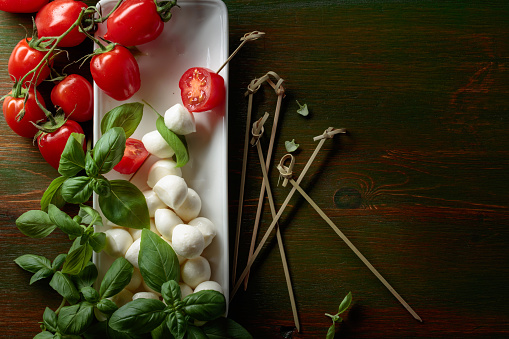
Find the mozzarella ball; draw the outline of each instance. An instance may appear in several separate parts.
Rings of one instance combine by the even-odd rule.
[[[140,248],[141,238],[138,238],[138,239],[134,241],[127,251],[125,255],[125,257],[134,267],[139,269],[138,260]]]
[[[175,211],[175,212],[183,221],[187,222],[197,217],[199,214],[202,206],[201,199],[197,193],[197,192],[190,188],[188,188],[187,196],[185,200]]]
[[[193,289],[188,285],[182,282],[179,283],[179,284],[181,292],[181,299],[183,299],[187,296],[193,293]]]
[[[133,293],[126,289],[123,289],[123,290],[114,296],[109,299],[114,302],[119,308],[123,306],[129,302],[132,301]]]
[[[187,196],[188,192],[188,188],[186,183],[183,178],[175,175],[167,175],[162,178],[154,185],[153,190],[157,195],[161,201],[162,201],[169,207],[175,210],[184,202]]]
[[[186,135],[192,133],[196,131],[196,125],[194,115],[186,109],[183,105],[179,104],[175,104],[166,111],[164,115],[164,120],[166,127],[175,133],[181,135]]]
[[[181,267],[181,277],[182,281],[194,289],[202,282],[210,280],[211,274],[211,269],[208,260],[200,256],[195,258],[187,260]]]
[[[180,265],[186,261],[187,259],[175,252],[175,249],[174,251],[177,257],[179,264]],[[165,242],[169,244],[172,248],[173,250],[173,247],[171,241],[168,240],[163,237],[161,237]]]
[[[134,241],[140,238],[141,238],[142,229],[137,229],[129,228],[129,232],[133,238]],[[155,223],[154,219],[150,219],[150,230],[159,236],[161,235],[157,229],[155,225]]]
[[[132,292],[136,290],[140,287],[142,280],[142,278],[140,270],[136,268],[134,268],[133,274],[129,283],[125,288],[126,289]]]
[[[173,156],[175,152],[157,130],[155,130],[145,134],[142,138],[142,142],[144,146],[149,153],[154,155],[160,158],[169,158]]]
[[[190,223],[187,223],[192,226],[194,226],[199,229],[203,236],[204,236],[205,246],[206,247],[210,244],[217,233],[216,228],[212,222],[208,218],[202,217],[198,217],[188,222]]]
[[[171,159],[162,159],[157,161],[153,164],[149,170],[148,174],[147,185],[152,188],[160,179],[167,175],[176,175],[182,177],[182,171],[180,167],[177,167],[177,163]]]
[[[205,281],[199,284],[194,290],[194,292],[198,292],[204,290],[213,290],[218,292],[222,294],[224,294],[223,290],[220,284],[214,281],[212,281],[208,280],[210,281]]]
[[[155,215],[155,226],[160,234],[167,240],[172,240],[172,233],[175,226],[179,224],[185,223],[179,218],[175,212],[169,209],[165,208],[156,210]]]
[[[106,237],[106,244],[104,250],[108,255],[114,258],[124,256],[129,248],[133,244],[133,239],[129,232],[124,229],[120,228],[113,228],[105,231]]]
[[[152,299],[159,300],[159,296],[156,294],[152,292],[138,292],[133,295],[132,300],[135,300],[140,298],[145,299]]]
[[[202,252],[205,247],[204,244],[204,238],[200,231],[196,227],[183,224],[181,224],[176,226],[173,230],[172,237],[172,246],[176,253],[188,259],[198,257]]]
[[[156,210],[162,208],[166,208],[165,204],[153,190],[147,190],[142,193],[145,197],[147,205],[149,211],[149,215],[152,219],[154,217],[155,213]]]

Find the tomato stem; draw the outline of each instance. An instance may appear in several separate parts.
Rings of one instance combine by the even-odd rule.
[[[93,20],[95,21],[92,22],[97,23],[102,23],[106,21],[112,14],[121,4],[124,1],[122,0],[118,0],[113,9],[105,16],[102,16],[99,12],[99,18]]]
[[[240,40],[242,41],[240,45],[237,48],[228,58],[221,66],[217,71],[216,73],[219,73],[226,65],[237,53],[246,42],[251,41],[257,40],[265,34],[266,33],[258,31],[254,31],[244,35]]]
[[[177,2],[176,0],[172,1],[163,1],[160,3],[157,2],[157,0],[154,0],[156,7],[157,12],[161,18],[162,22],[167,22],[171,19],[172,15],[173,14],[169,11],[175,6],[177,6]]]

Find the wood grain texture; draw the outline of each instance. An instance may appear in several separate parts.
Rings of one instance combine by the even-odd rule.
[[[425,322],[417,323],[297,193],[280,221],[302,327],[301,333],[291,333],[293,322],[276,240],[270,240],[253,266],[248,291],[239,291],[230,306],[230,316],[246,327],[257,338],[323,338],[331,321],[323,313],[334,313],[345,294],[352,290],[353,303],[335,337],[348,338],[397,338],[420,337],[491,338],[509,336],[509,316],[505,308],[509,300],[509,228],[509,139],[507,135],[509,124],[509,4],[505,1],[269,1],[225,0],[229,13],[231,51],[238,45],[240,36],[256,29],[267,33],[263,39],[247,44],[230,63],[229,124],[229,150],[230,240],[234,238],[247,103],[244,93],[250,81],[272,70],[285,79],[285,92],[273,163],[285,155],[284,141],[293,139],[301,145],[296,153],[295,175],[299,174],[317,144],[311,139],[330,126],[347,128],[350,134],[327,141],[301,186],[419,314]],[[45,284],[28,285],[29,275],[14,264],[13,259],[25,252],[53,256],[65,250],[68,242],[59,232],[42,241],[29,240],[18,232],[13,222],[23,212],[37,207],[41,194],[57,173],[43,161],[31,142],[13,135],[0,117],[0,243],[2,258],[0,269],[0,319],[3,337],[28,338],[35,336],[45,305],[56,307],[56,294]],[[239,264],[245,265],[262,177],[254,148],[249,153]],[[30,25],[30,16],[0,13],[0,88],[4,95],[10,87],[6,66],[11,49],[25,34],[19,23]],[[273,115],[277,97],[267,85],[255,95],[253,113],[258,118],[266,111]],[[269,173],[276,206],[282,203],[290,188],[278,187],[275,167]],[[260,226],[262,235],[272,220],[267,203]],[[309,104],[310,116],[297,115],[297,101]],[[267,149],[270,124],[261,145]]]

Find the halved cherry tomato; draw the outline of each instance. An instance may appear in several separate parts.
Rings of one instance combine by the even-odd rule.
[[[107,20],[107,33],[103,36],[107,40],[121,44],[125,46],[134,46],[146,43],[151,41],[158,37],[162,32],[164,27],[164,23],[157,11],[157,7],[154,0],[125,0],[113,13]]]
[[[209,69],[198,67],[194,67],[187,70],[180,79],[179,83],[179,87],[181,90],[181,96],[184,106],[191,112],[201,112],[209,110],[224,102],[226,93],[225,90],[224,80],[221,76]]]
[[[30,46],[31,37],[26,39],[22,39],[15,47],[11,53],[8,63],[8,71],[10,76],[13,81],[20,81],[24,76],[38,65],[48,52],[42,52]],[[39,68],[40,72],[37,79],[37,84],[40,84],[43,80],[47,78],[50,73],[50,69],[48,63],[44,63],[42,67]],[[37,72],[30,74],[25,80],[23,84],[27,84],[33,79]],[[53,60],[49,60],[50,65]]]
[[[86,4],[80,1],[68,0],[57,0],[49,3],[39,10],[34,21],[37,27],[39,38],[44,37],[56,37],[61,35],[71,27],[77,20],[83,8],[87,8]],[[85,33],[79,32],[79,27],[75,27],[59,42],[58,46],[63,47],[71,47],[79,45],[86,37]]]
[[[93,88],[89,81],[82,76],[77,74],[71,74],[66,77],[53,88],[51,92],[51,101],[56,106],[60,106],[64,112],[66,117],[78,122],[84,122],[93,119]]]
[[[35,100],[35,96],[33,90],[31,90],[28,95],[29,95],[25,106],[24,101],[24,97],[16,98],[17,97],[8,96],[4,99],[3,108],[3,112],[5,120],[11,129],[17,134],[23,137],[33,138],[38,131],[38,129],[32,124],[46,119],[46,115],[38,105]],[[45,107],[45,104],[43,99],[39,92],[37,92],[37,97],[40,103]],[[23,108],[25,108],[25,112],[23,118],[18,121],[18,116]]]
[[[137,171],[143,163],[149,154],[141,141],[133,138],[128,138],[126,141],[126,146],[123,157],[121,160],[113,169],[122,174],[131,174]]]
[[[48,0],[0,0],[0,10],[3,11],[13,13],[31,13],[36,12],[42,7],[50,1]]]
[[[91,59],[90,68],[92,76],[97,86],[103,90],[107,94],[116,100],[120,101],[125,100],[133,96],[139,89],[141,85],[141,81],[139,67],[136,60],[129,50],[124,47],[116,44],[113,49],[96,55]]]
[[[71,120],[67,120],[57,131],[50,133],[44,133],[40,135],[37,139],[38,147],[44,159],[53,167],[58,170],[60,159],[68,139],[71,133],[77,133],[84,134],[82,127],[76,122]]]

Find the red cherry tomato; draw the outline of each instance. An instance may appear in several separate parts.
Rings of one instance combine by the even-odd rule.
[[[40,51],[30,46],[31,37],[27,39],[22,39],[14,48],[9,58],[8,65],[8,71],[12,80],[17,81],[21,80],[28,72],[37,67],[37,66],[45,56],[48,53]],[[42,67],[40,67],[40,73],[37,79],[37,84],[40,84],[43,80],[47,78],[50,73],[50,69],[48,63],[44,63]],[[33,79],[36,74],[33,73],[25,79],[24,84],[28,84]],[[48,62],[52,65],[52,59]]]
[[[114,12],[107,20],[107,33],[103,36],[107,40],[121,44],[125,46],[134,46],[146,43],[151,41],[158,37],[162,32],[164,27],[164,23],[157,11],[157,7],[154,0],[125,0]]]
[[[97,86],[103,90],[107,94],[116,100],[120,101],[125,100],[133,96],[139,89],[141,85],[140,72],[137,62],[129,50],[122,46],[116,45],[112,50],[94,56],[91,61],[90,66],[92,76]]]
[[[93,117],[93,88],[89,81],[80,75],[76,74],[71,74],[66,77],[53,88],[51,92],[51,100],[54,105],[62,108],[66,117],[78,122],[83,122],[91,120]]]
[[[221,104],[225,99],[225,90],[224,79],[219,75],[208,69],[199,67],[195,67],[187,70],[180,79],[179,83],[179,87],[181,90],[181,96],[184,106],[191,112],[201,112],[209,110]]]
[[[0,10],[3,11],[13,13],[31,13],[36,12],[42,7],[50,1],[48,0],[0,0]]]
[[[35,96],[33,90],[30,90],[26,105],[24,105],[24,97],[16,98],[8,95],[4,100],[3,107],[3,112],[5,119],[10,128],[17,134],[23,137],[33,138],[38,131],[38,130],[31,122],[37,123],[38,121],[46,119],[46,115],[38,105],[35,100]],[[45,104],[43,98],[37,90],[37,97],[40,103],[45,107]],[[17,119],[19,114],[24,107],[25,109],[25,113],[23,117],[19,122]]]
[[[35,21],[39,38],[44,37],[56,37],[61,35],[71,27],[75,23],[79,16],[82,9],[87,8],[86,4],[80,1],[68,0],[57,0],[49,3],[39,10],[36,16]],[[79,28],[76,27],[59,42],[58,46],[63,47],[71,47],[79,45],[87,36],[83,33],[79,32]]]
[[[77,133],[84,134],[82,127],[76,122],[71,120],[67,120],[57,131],[50,133],[44,133],[40,135],[37,139],[38,147],[44,159],[53,167],[58,170],[60,158],[67,142],[67,140],[72,133]]]
[[[128,138],[126,142],[126,146],[123,157],[119,163],[113,169],[122,174],[131,174],[137,171],[143,163],[149,154],[141,141],[133,138]]]

